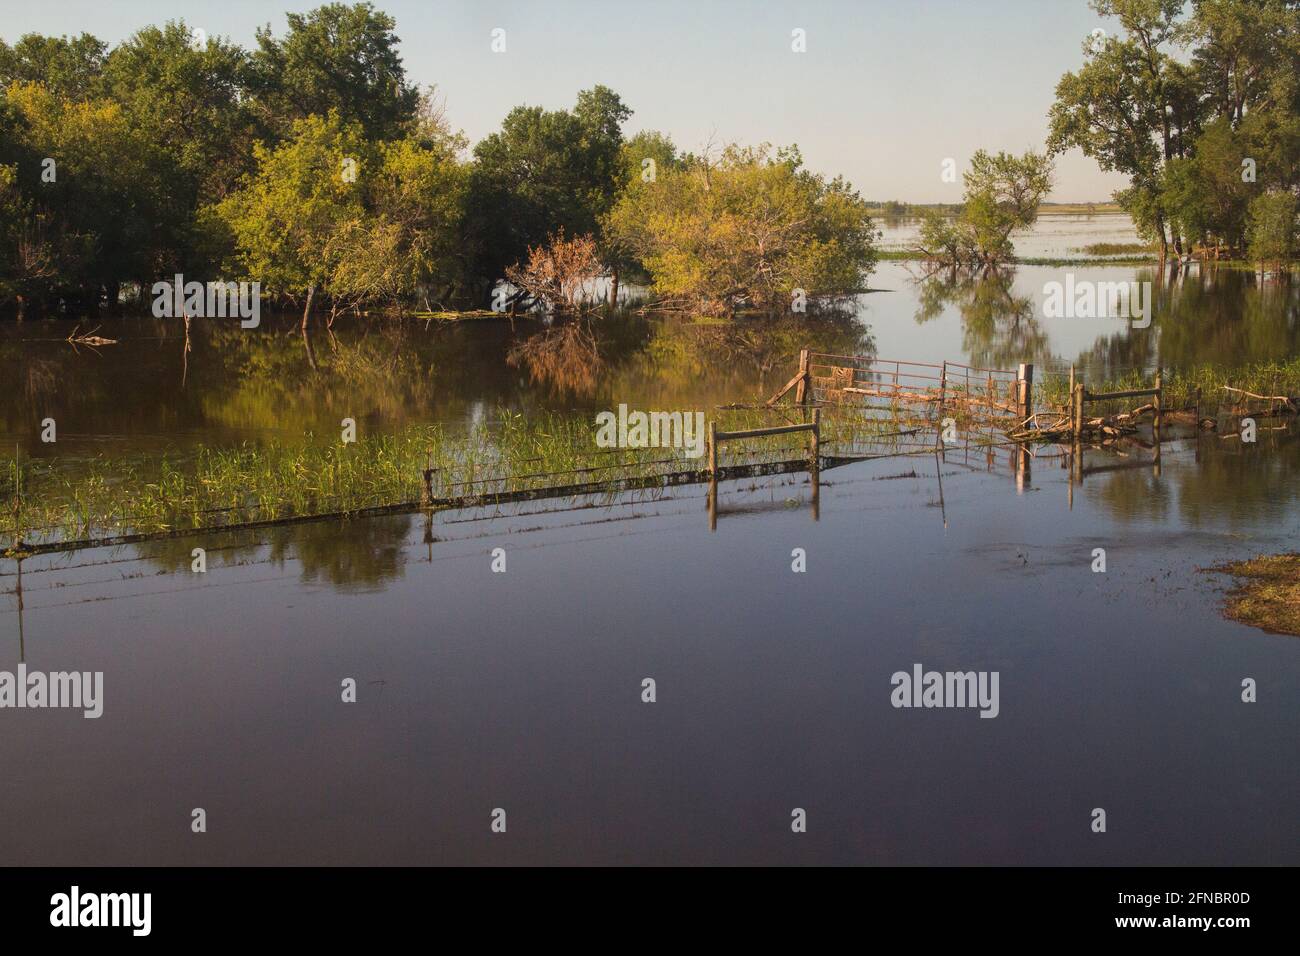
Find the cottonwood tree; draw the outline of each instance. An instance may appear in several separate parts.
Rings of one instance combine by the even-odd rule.
[[[60,297],[93,306],[103,300],[115,305],[122,281],[151,275],[168,239],[158,225],[167,213],[166,164],[143,133],[133,126],[118,103],[102,99],[76,101],[57,95],[42,84],[11,84],[0,103],[0,125],[9,128],[0,149],[0,162],[13,168],[8,187],[9,203],[24,219],[12,227],[19,234],[18,257],[0,268],[21,278],[30,296],[50,300]],[[42,178],[48,167],[52,177]]]
[[[366,170],[375,156],[359,125],[344,123],[335,112],[327,118],[312,116],[295,123],[288,139],[277,147],[254,145],[256,170],[245,185],[209,209],[208,221],[214,229],[223,224],[229,231],[234,250],[229,262],[234,270],[261,284],[266,291],[304,300],[302,327],[306,328],[315,297],[326,288],[341,252],[331,239],[349,223],[365,218],[362,189],[345,175],[347,168]]]
[[[306,327],[317,295],[329,297],[333,310],[375,299],[391,301],[412,296],[428,285],[456,282],[463,269],[459,241],[468,173],[457,154],[463,143],[456,137],[437,138],[427,130],[398,141],[368,142],[358,124],[345,123],[333,112],[328,118],[309,117],[296,123],[290,138],[276,148],[255,147],[256,170],[238,190],[208,209],[211,225],[227,229],[231,246],[228,261],[233,270],[263,284],[266,290],[304,301],[302,325]]]
[[[1195,0],[1184,20],[1185,0],[1090,0],[1097,14],[1117,19],[1123,32],[1099,45],[1085,40],[1083,67],[1060,78],[1050,116],[1049,151],[1056,153],[1076,146],[1106,169],[1126,174],[1131,183],[1114,197],[1132,216],[1141,234],[1159,243],[1163,260],[1172,251],[1182,256],[1189,241],[1240,248],[1250,198],[1267,189],[1300,187],[1300,6],[1290,0]],[[1256,193],[1242,189],[1242,163],[1247,158],[1258,175]]]
[[[1247,232],[1249,257],[1260,265],[1261,269],[1271,265],[1279,271],[1300,254],[1297,239],[1298,230],[1297,215],[1300,204],[1293,193],[1279,190],[1260,195],[1250,203]]]
[[[247,53],[230,42],[214,36],[196,50],[189,26],[183,21],[173,21],[161,27],[145,27],[112,50],[105,62],[103,84],[108,96],[121,105],[134,126],[171,157],[178,173],[173,188],[178,192],[177,203],[187,213],[203,203],[217,201],[232,189],[240,176],[251,170],[252,146],[256,131],[253,114],[244,95],[250,67]]]
[[[1175,93],[1186,78],[1173,56],[1184,0],[1090,0],[1090,5],[1100,16],[1117,18],[1125,35],[1106,37],[1102,43],[1084,41],[1085,64],[1077,73],[1067,73],[1058,83],[1050,117],[1049,150],[1056,154],[1074,146],[1097,161],[1102,168],[1128,174],[1132,184],[1115,197],[1131,215],[1142,234],[1159,240],[1164,258],[1169,242],[1165,215],[1159,201],[1161,173],[1165,162],[1179,154],[1181,141],[1173,109]]]
[[[102,95],[101,81],[107,45],[90,34],[83,33],[76,37],[49,37],[38,34],[25,34],[11,47],[0,39],[0,87],[7,87],[14,83],[39,83],[58,96],[73,99],[87,99]]]

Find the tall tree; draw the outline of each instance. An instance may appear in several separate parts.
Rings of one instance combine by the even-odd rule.
[[[186,178],[188,208],[221,198],[251,166],[254,123],[243,93],[249,72],[248,56],[240,47],[220,38],[209,38],[198,47],[185,21],[171,21],[161,27],[144,27],[110,52],[105,66],[104,83],[108,94],[123,106],[134,126],[169,153]]]
[[[15,156],[13,186],[20,192],[27,217],[23,228],[29,248],[41,250],[34,258],[55,263],[56,278],[47,278],[36,292],[47,299],[57,295],[93,304],[103,298],[114,305],[122,281],[143,281],[154,274],[166,241],[157,228],[165,212],[165,164],[150,140],[130,123],[119,104],[106,100],[70,101],[37,84],[14,84],[4,95],[14,118],[11,126],[16,140],[10,148]]]
[[[1100,16],[1117,18],[1124,35],[1084,41],[1085,64],[1079,71],[1065,74],[1058,83],[1050,117],[1049,151],[1055,154],[1076,146],[1104,168],[1130,176],[1130,187],[1116,197],[1133,216],[1140,230],[1160,242],[1165,257],[1170,240],[1160,200],[1160,185],[1164,164],[1185,151],[1185,128],[1196,120],[1189,112],[1188,71],[1171,55],[1180,35],[1179,17],[1186,0],[1090,0],[1090,5]],[[1180,248],[1180,238],[1173,236],[1175,248]]]
[[[257,32],[258,49],[252,55],[251,84],[266,127],[283,136],[295,121],[311,115],[324,116],[334,111],[344,123],[356,123],[371,140],[398,138],[415,117],[419,99],[418,90],[407,81],[398,46],[394,19],[365,2],[356,4],[329,3],[304,14],[287,13],[288,33],[278,40],[267,26]]]
[[[0,39],[0,88],[15,83],[40,83],[59,95],[74,99],[85,99],[100,93],[100,82],[105,60],[106,44],[89,34],[83,33],[76,37],[52,37],[35,34],[24,35],[11,48]]]
[[[476,253],[476,273],[490,285],[503,276],[506,267],[526,257],[530,248],[544,244],[549,236],[562,230],[571,237],[590,235],[600,239],[600,220],[617,196],[621,182],[622,123],[632,114],[615,93],[602,86],[579,93],[576,109],[548,111],[538,107],[518,106],[507,115],[500,131],[488,136],[474,148],[475,165],[471,182],[471,237]]]

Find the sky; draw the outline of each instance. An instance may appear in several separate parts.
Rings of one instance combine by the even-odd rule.
[[[1042,148],[1056,81],[1083,62],[1082,43],[1095,28],[1114,30],[1081,0],[769,0],[543,0],[507,2],[472,0],[380,0],[374,4],[394,17],[408,77],[421,85],[435,84],[445,99],[450,122],[475,142],[496,129],[509,109],[521,103],[559,109],[572,106],[578,90],[601,83],[615,90],[634,111],[626,132],[650,128],[666,131],[680,148],[697,150],[707,142],[798,144],[808,166],[827,175],[843,174],[867,200],[959,202],[962,184],[942,181],[943,160],[953,158],[959,171],[977,148],[1018,152]],[[282,35],[286,10],[305,11],[318,4],[291,0],[60,0],[46,4],[0,0],[0,37],[11,43],[24,33],[74,34],[86,31],[113,45],[143,26],[175,19],[252,48],[255,28],[269,24]],[[1127,183],[1123,177],[1102,172],[1093,161],[1073,151],[1058,160],[1053,202],[1103,201]],[[806,53],[791,51],[793,30],[805,30]],[[492,52],[492,30],[505,30],[505,53]]]

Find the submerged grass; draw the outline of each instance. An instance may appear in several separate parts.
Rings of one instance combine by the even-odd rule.
[[[1272,633],[1300,635],[1300,553],[1285,553],[1257,558],[1212,568],[1212,572],[1229,574],[1239,579],[1239,584],[1226,595],[1225,613],[1229,618]]]
[[[1204,412],[1211,415],[1217,405],[1230,406],[1241,403],[1242,397],[1225,389],[1229,387],[1268,396],[1300,397],[1300,356],[1283,363],[1263,363],[1229,369],[1208,364],[1186,369],[1164,371],[1163,376],[1163,403],[1167,411],[1194,406],[1199,387]],[[1085,381],[1090,392],[1104,392],[1149,387],[1152,383],[1152,374],[1136,370],[1101,382]],[[1048,375],[1042,383],[1036,385],[1038,401],[1043,404],[1062,407],[1068,404],[1068,375]],[[1130,407],[1135,400],[1127,400],[1118,402],[1089,404],[1090,411],[1107,412],[1118,410],[1126,401]],[[1114,410],[1104,406],[1116,405]]]
[[[437,499],[583,485],[616,491],[620,481],[704,470],[708,461],[681,447],[599,448],[593,418],[553,413],[523,414],[505,411],[465,432],[436,425],[409,426],[396,433],[362,437],[352,444],[314,440],[200,448],[158,457],[0,460],[0,486],[12,496],[0,519],[0,545],[86,540],[117,535],[165,533],[415,504],[421,500],[424,469],[433,469],[432,494]],[[934,445],[933,408],[911,421],[880,410],[836,405],[822,409],[822,455],[848,457],[916,453]],[[1193,404],[1199,386],[1206,414],[1240,399],[1223,390],[1224,384],[1265,395],[1300,395],[1300,357],[1286,363],[1227,370],[1210,366],[1166,373],[1164,403],[1169,411]],[[795,433],[722,444],[720,467],[797,460],[807,455],[807,436]],[[749,406],[705,411],[723,432],[795,423],[802,413],[790,407],[774,409]],[[1065,407],[1068,377],[1057,374],[1036,383],[1036,405]],[[1121,390],[1149,384],[1149,377],[1136,372],[1105,383],[1088,382],[1091,391]],[[984,423],[979,441],[1002,439],[995,423]],[[1122,410],[1089,406],[1095,413]]]
[[[0,463],[0,487],[19,490],[0,519],[2,543],[86,540],[116,535],[165,533],[419,503],[423,489],[423,470],[433,468],[431,490],[435,499],[602,483],[704,469],[708,460],[680,447],[600,448],[595,443],[596,427],[591,418],[542,413],[529,416],[502,411],[490,423],[453,433],[438,425],[411,426],[393,434],[358,438],[355,443],[309,441],[198,448],[183,454],[142,459],[100,456],[77,460],[8,458]],[[802,435],[790,434],[722,445],[721,466],[797,459],[807,452]],[[839,442],[845,449],[877,436],[890,441],[888,426],[842,412],[823,426],[823,447]],[[746,408],[709,411],[721,431],[787,424],[798,419],[793,411]]]
[[[1075,250],[1089,256],[1102,256],[1141,255],[1149,258],[1155,255],[1157,247],[1152,244],[1139,242],[1120,243],[1116,242],[1100,242],[1086,245]]]

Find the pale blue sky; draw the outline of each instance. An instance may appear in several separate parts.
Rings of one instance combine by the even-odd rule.
[[[959,200],[961,185],[941,182],[941,162],[953,156],[961,169],[970,153],[980,147],[1018,151],[1041,147],[1056,80],[1082,63],[1081,43],[1094,28],[1105,27],[1082,0],[820,0],[752,2],[737,0],[549,0],[502,2],[386,0],[375,4],[395,17],[408,74],[421,85],[435,83],[446,97],[450,120],[474,141],[491,132],[514,105],[570,106],[578,90],[600,82],[612,88],[636,111],[628,129],[656,128],[668,132],[682,148],[697,148],[714,133],[719,141],[798,143],[809,166],[828,174],[843,173],[866,198],[929,202]],[[269,23],[282,34],[285,9],[304,11],[317,4],[278,0],[60,0],[46,4],[0,0],[0,36],[11,43],[26,31],[59,34],[88,31],[113,44],[143,25],[177,19],[252,47],[256,26]],[[1075,152],[1059,161],[1054,200],[1102,200],[1125,182]],[[490,33],[496,26],[506,30],[507,53],[490,52]],[[791,31],[797,27],[807,30],[807,53],[791,53]]]

